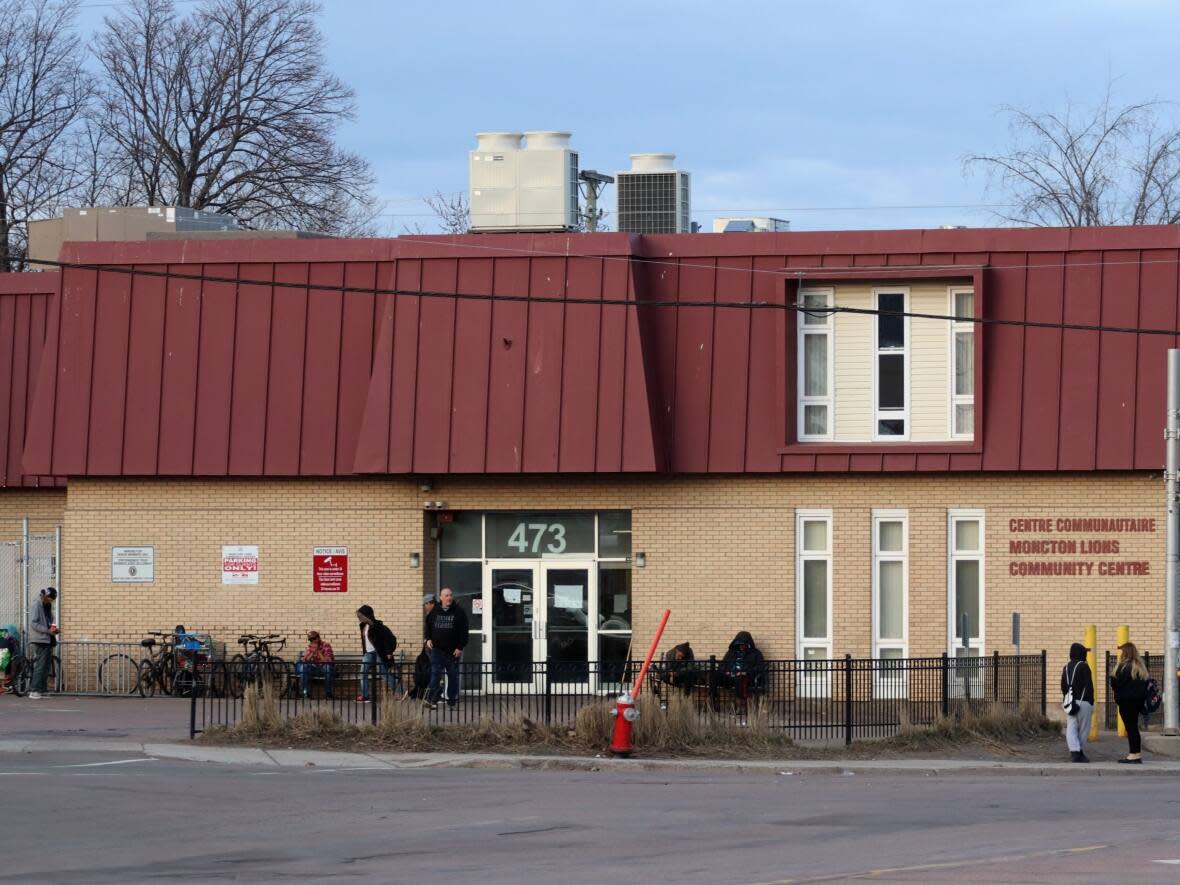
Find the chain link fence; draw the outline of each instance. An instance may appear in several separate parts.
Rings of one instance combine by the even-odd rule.
[[[28,521],[0,521],[0,625],[16,625],[21,633],[21,641],[25,641],[31,612],[38,601],[41,590],[51,586],[59,590],[58,608],[62,603],[60,593],[60,556],[61,530],[59,526],[52,531],[30,531]]]

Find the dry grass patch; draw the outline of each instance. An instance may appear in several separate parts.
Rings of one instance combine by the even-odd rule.
[[[968,710],[937,719],[932,725],[916,726],[903,723],[899,735],[876,742],[876,746],[902,750],[940,750],[975,745],[1006,750],[1018,745],[1060,736],[1062,724],[1043,715],[1039,707],[1027,706],[1017,711],[998,706],[994,706],[981,713]]]

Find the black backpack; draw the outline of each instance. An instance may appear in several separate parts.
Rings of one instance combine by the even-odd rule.
[[[1162,704],[1162,694],[1156,682],[1153,678],[1148,678],[1146,681],[1143,705],[1143,711],[1146,713],[1153,713],[1158,711]]]

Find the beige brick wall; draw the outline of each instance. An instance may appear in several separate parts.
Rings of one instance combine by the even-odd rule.
[[[1098,625],[1100,651],[1113,645],[1115,625],[1125,622],[1144,647],[1157,652],[1161,647],[1164,515],[1159,477],[1145,474],[969,475],[932,474],[900,476],[607,478],[440,478],[427,496],[409,479],[317,481],[133,481],[77,480],[70,485],[63,556],[73,636],[136,638],[144,631],[182,623],[230,638],[243,630],[276,630],[294,638],[313,625],[349,651],[355,651],[355,607],[371,603],[410,648],[417,643],[420,594],[437,582],[422,499],[443,500],[450,509],[631,509],[634,550],[647,553],[647,568],[633,570],[637,648],[644,646],[665,605],[673,611],[665,645],[690,639],[699,655],[721,654],[735,631],[749,628],[770,657],[795,654],[795,510],[831,508],[834,520],[834,652],[870,653],[871,607],[870,515],[874,508],[905,508],[909,519],[909,653],[940,654],[947,646],[947,509],[980,508],[986,512],[986,590],[985,649],[1010,653],[1010,613],[1022,612],[1025,652],[1047,648],[1055,665],[1088,622]],[[1120,540],[1118,556],[1009,556],[1009,540],[1041,536],[1008,532],[1010,518],[1094,517],[1156,518],[1155,534],[1094,534]],[[1147,560],[1149,576],[1013,577],[1008,572],[1010,561]],[[344,596],[311,592],[311,548],[316,545],[349,545],[350,591]],[[149,543],[156,545],[156,583],[118,586],[110,581],[110,546]],[[220,584],[221,544],[259,544],[262,576],[256,588]],[[408,567],[412,551],[423,552],[422,569]]]
[[[30,519],[30,531],[35,533],[50,532],[62,522],[66,505],[66,490],[54,488],[40,489],[0,489],[0,540],[12,540],[21,538],[23,517]]]

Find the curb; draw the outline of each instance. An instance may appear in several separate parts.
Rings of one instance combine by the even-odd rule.
[[[288,768],[360,769],[397,771],[431,769],[538,770],[621,773],[646,772],[758,774],[782,776],[824,775],[835,776],[873,775],[884,776],[1103,776],[1180,776],[1180,762],[1150,760],[1142,767],[1125,766],[1112,761],[1079,766],[1068,762],[1054,763],[934,759],[869,760],[859,761],[799,760],[635,759],[473,753],[369,753],[240,747],[218,747],[190,744],[94,740],[0,740],[0,753],[69,752],[139,752],[152,757],[200,763]]]

